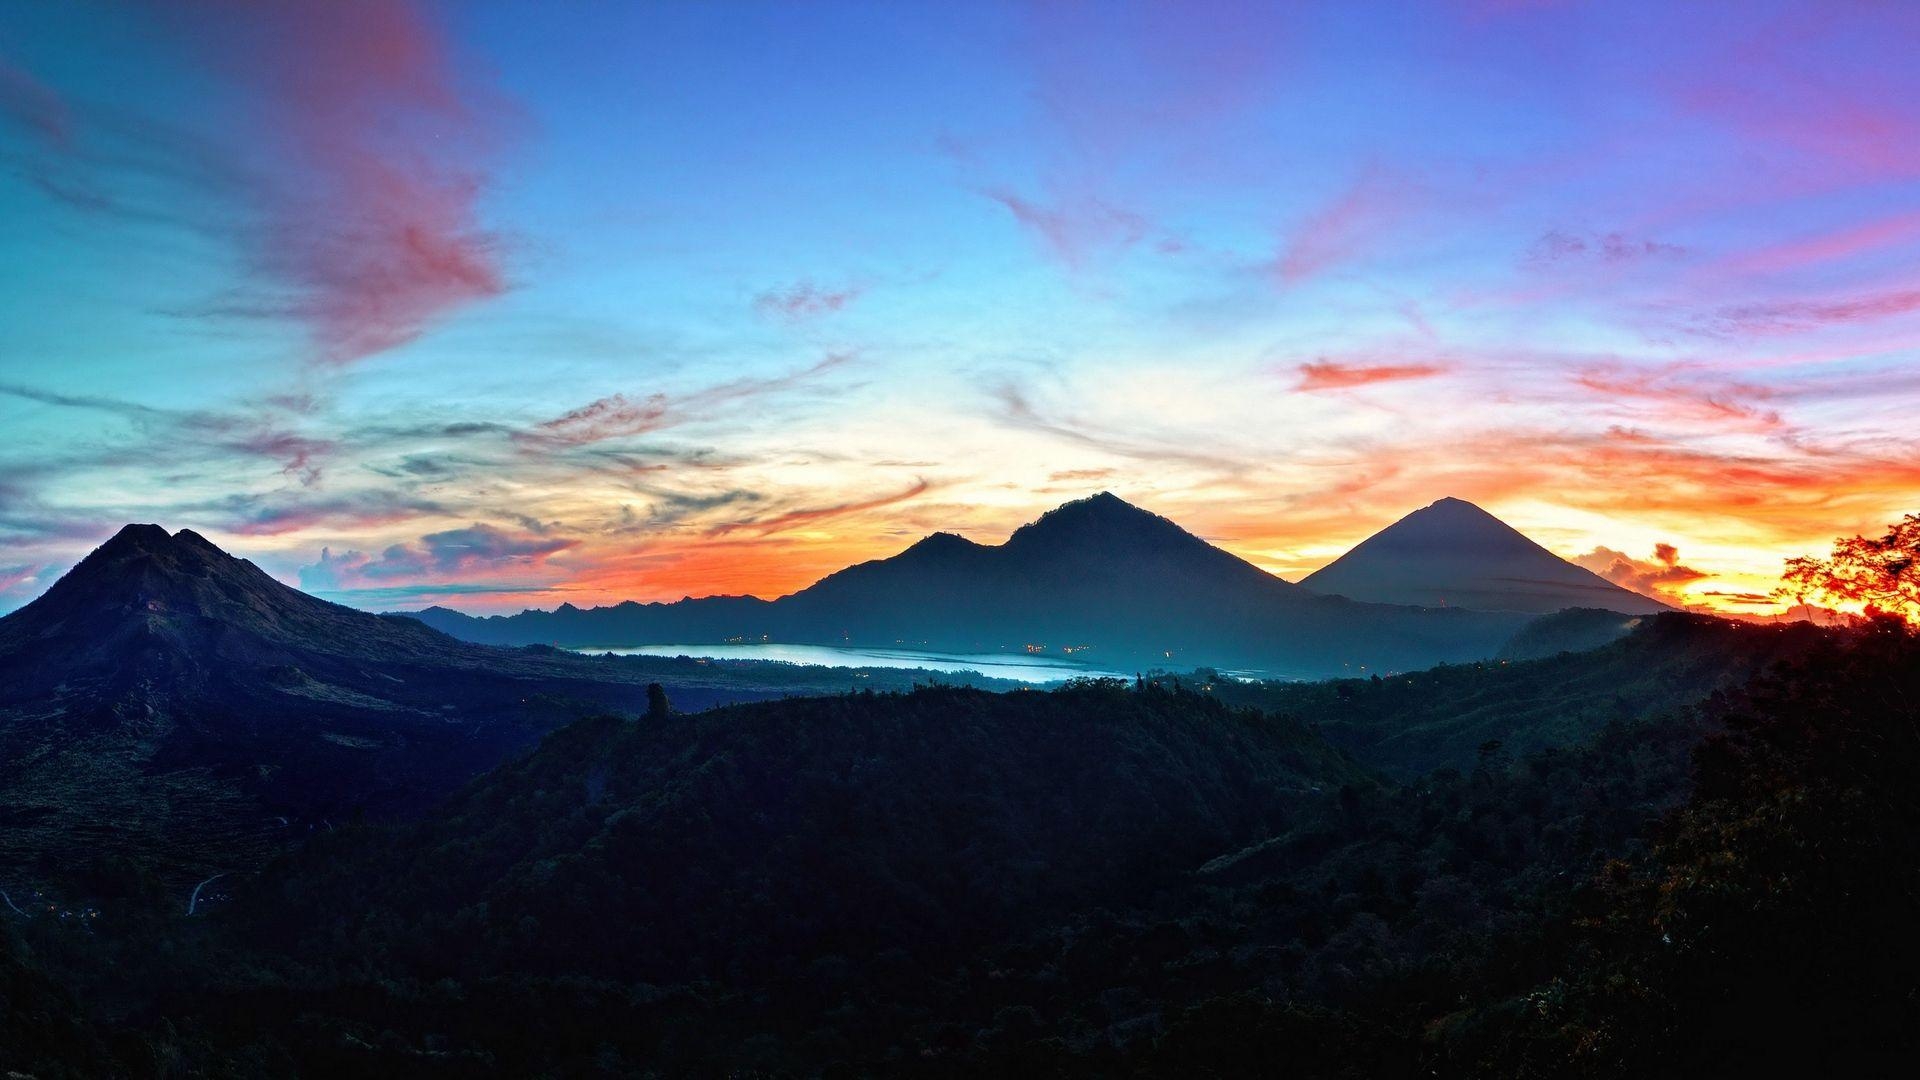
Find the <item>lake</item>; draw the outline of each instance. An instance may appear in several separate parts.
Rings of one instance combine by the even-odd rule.
[[[1109,671],[1057,657],[1000,653],[984,654],[949,654],[908,649],[889,649],[790,644],[752,643],[748,644],[664,644],[605,649],[579,650],[584,652],[667,657],[683,656],[722,659],[773,661],[830,667],[923,669],[946,672],[973,671],[983,676],[1039,684],[1056,683],[1079,677],[1133,678],[1131,674]]]

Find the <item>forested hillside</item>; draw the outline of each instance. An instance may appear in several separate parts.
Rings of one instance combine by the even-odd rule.
[[[1513,754],[1582,744],[1612,722],[1638,720],[1694,702],[1715,690],[1736,687],[1780,661],[1800,657],[1826,636],[1811,624],[1758,625],[1699,615],[1671,613],[1644,617],[1629,635],[1599,648],[1529,660],[1496,660],[1436,667],[1426,671],[1321,682],[1245,682],[1203,674],[1201,686],[1224,701],[1275,711],[1301,720],[1372,767],[1399,779],[1412,779],[1439,768],[1471,768],[1485,742],[1498,741]]]
[[[760,703],[707,712],[589,720],[555,732],[532,754],[476,782],[419,825],[342,829],[235,889],[210,921],[154,918],[118,928],[109,952],[66,929],[25,921],[6,976],[23,1008],[5,1064],[48,1076],[186,1069],[226,1075],[1248,1075],[1285,1060],[1297,1076],[1707,1075],[1818,1061],[1852,1074],[1886,1071],[1920,1031],[1914,919],[1919,867],[1920,640],[1896,622],[1848,632],[1753,633],[1672,622],[1722,673],[1730,640],[1779,662],[1745,684],[1603,720],[1584,741],[1517,754],[1488,740],[1465,768],[1443,767],[1405,784],[1378,781],[1295,719],[1222,703],[1217,687],[1111,683],[1002,695],[948,688]],[[1550,677],[1490,665],[1431,674],[1467,710]],[[1595,681],[1631,661],[1589,656]]]

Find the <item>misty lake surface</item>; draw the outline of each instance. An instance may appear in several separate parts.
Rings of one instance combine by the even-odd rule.
[[[580,650],[585,652],[670,657],[682,656],[721,659],[774,661],[831,667],[924,669],[947,672],[971,671],[984,676],[1040,684],[1061,682],[1078,677],[1133,677],[1056,657],[1000,653],[982,654],[951,654],[908,649],[890,649],[766,643],[743,644],[665,644],[606,649]]]

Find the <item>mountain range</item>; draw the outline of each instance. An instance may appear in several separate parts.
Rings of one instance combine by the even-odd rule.
[[[1289,678],[1415,668],[1492,656],[1533,615],[1574,606],[1638,613],[1664,609],[1657,601],[1626,591],[1558,558],[1471,504],[1448,498],[1405,519],[1301,584],[1289,583],[1108,492],[1061,505],[994,546],[936,532],[892,557],[854,565],[780,599],[718,597],[581,609],[574,606],[478,619],[440,606],[413,614],[422,621],[461,639],[497,644],[545,643],[575,648],[758,641],[875,647],[908,646],[960,653],[1070,650],[1106,668],[1172,667],[1205,664]]]
[[[324,827],[361,811],[378,816],[418,811],[564,722],[592,713],[646,711],[649,682],[665,682],[674,702],[685,708],[866,685],[908,685],[907,672],[859,683],[850,673],[787,666],[741,669],[660,658],[596,658],[549,649],[500,649],[459,641],[408,618],[380,616],[332,604],[290,588],[190,531],[129,524],[32,602],[0,620],[0,866],[40,860],[128,858],[175,875],[235,867],[276,846],[288,831]]]
[[[419,811],[566,721],[598,711],[644,712],[649,682],[664,682],[676,705],[692,709],[788,694],[909,685],[918,675],[652,657],[590,657],[531,642],[589,646],[743,638],[877,646],[903,644],[950,652],[1084,648],[1100,666],[1175,669],[1205,664],[1299,676],[1355,674],[1493,657],[1533,618],[1529,613],[1367,603],[1292,585],[1146,511],[1105,494],[1063,505],[993,546],[938,532],[896,556],[850,567],[779,601],[732,597],[476,619],[438,609],[413,618],[356,611],[298,592],[192,532],[130,524],[31,603],[0,621],[0,859],[132,854],[179,874],[215,869],[277,846],[285,830],[322,827],[361,811],[380,817]],[[1488,550],[1540,579],[1551,555],[1511,537]],[[1361,546],[1353,564],[1391,565],[1395,545]],[[1470,560],[1437,565],[1463,579]],[[1602,615],[1603,637],[1629,628]]]

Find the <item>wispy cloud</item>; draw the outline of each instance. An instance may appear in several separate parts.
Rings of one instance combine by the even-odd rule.
[[[1048,435],[1073,444],[1129,459],[1188,464],[1223,473],[1245,472],[1248,463],[1230,455],[1198,449],[1178,438],[1155,439],[1139,431],[1115,431],[1069,417],[1044,414],[1021,389],[1009,383],[996,388],[993,395],[1001,407],[999,419],[1011,427]]]
[[[478,522],[467,527],[425,534],[416,541],[392,545],[375,556],[351,550],[336,554],[324,547],[317,562],[299,571],[302,588],[332,593],[344,589],[387,588],[397,581],[414,585],[474,584],[476,580],[540,570],[551,556],[578,546],[580,540],[528,532],[514,532]]]
[[[1920,289],[1897,288],[1854,296],[1820,300],[1793,299],[1732,305],[1717,310],[1699,321],[1699,328],[1716,333],[1748,337],[1788,335],[1816,330],[1829,326],[1867,323],[1920,312]]]
[[[53,90],[23,68],[0,56],[0,115],[24,127],[49,143],[65,148],[72,138],[70,110],[64,100]]]
[[[709,531],[712,536],[724,536],[743,531],[758,536],[766,536],[838,518],[888,507],[917,498],[934,488],[931,481],[920,478],[900,491],[864,499],[846,501],[829,505],[793,509],[763,519],[732,521],[717,525]]]
[[[1047,251],[1070,270],[1083,270],[1097,253],[1128,249],[1146,238],[1154,228],[1144,215],[1114,204],[1095,194],[1061,196],[1045,203],[1002,187],[983,189],[982,195],[1006,209],[1013,219],[1039,239]]]
[[[674,398],[660,392],[636,398],[620,393],[595,400],[515,435],[516,440],[528,449],[544,451],[582,446],[646,434],[700,417],[713,408],[770,395],[800,386],[851,362],[852,353],[833,353],[812,365],[783,375],[734,379]]]
[[[128,422],[146,441],[148,451],[175,459],[223,454],[276,461],[282,474],[310,486],[320,478],[325,459],[337,449],[335,440],[299,432],[288,425],[292,418],[282,406],[260,402],[250,408],[225,411],[210,409],[163,409],[108,396],[58,393],[22,385],[0,383],[0,395],[51,406],[109,414]]]
[[[1657,419],[1694,425],[1703,424],[1769,431],[1781,428],[1784,422],[1779,412],[1762,404],[1779,396],[1777,391],[1769,387],[1733,381],[1714,373],[1691,372],[1668,365],[1653,369],[1635,368],[1615,363],[1587,365],[1575,373],[1572,379],[1581,387],[1613,402],[1627,401],[1644,407]]]
[[[1680,245],[1644,238],[1633,238],[1617,232],[1602,234],[1581,234],[1552,229],[1540,237],[1529,252],[1529,261],[1536,263],[1573,263],[1596,262],[1617,264],[1649,259],[1675,259],[1687,254],[1686,249]]]
[[[810,280],[803,280],[781,289],[769,290],[758,295],[754,302],[755,309],[764,315],[791,322],[804,321],[841,312],[865,294],[865,286],[849,285],[837,289],[821,286]]]
[[[1294,285],[1369,252],[1389,235],[1396,224],[1410,213],[1415,194],[1410,184],[1383,170],[1371,167],[1332,199],[1308,213],[1287,234],[1276,257],[1275,272],[1283,285]]]
[[[164,12],[174,41],[247,89],[261,125],[248,148],[266,164],[273,181],[251,186],[262,221],[243,231],[252,260],[271,287],[214,306],[230,312],[298,318],[309,327],[316,362],[346,365],[410,342],[435,323],[470,303],[499,295],[507,288],[498,236],[480,225],[478,206],[489,179],[481,161],[495,131],[498,102],[476,108],[468,84],[455,76],[438,31],[413,3],[396,2],[364,5],[187,5]]]

